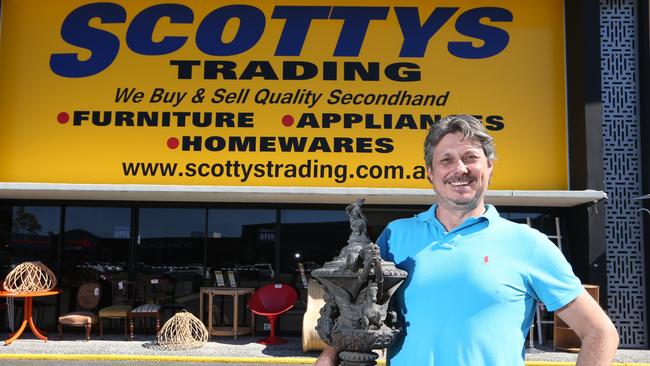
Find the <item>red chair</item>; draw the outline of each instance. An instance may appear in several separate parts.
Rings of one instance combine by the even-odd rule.
[[[257,343],[268,345],[284,344],[288,340],[276,337],[275,332],[275,327],[276,321],[279,315],[291,309],[297,301],[298,295],[296,291],[292,286],[285,284],[268,284],[257,289],[250,298],[249,307],[252,312],[256,314],[266,316],[271,325],[271,332],[269,337],[257,341]]]

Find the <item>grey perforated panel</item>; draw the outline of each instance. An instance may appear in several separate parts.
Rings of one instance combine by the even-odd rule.
[[[605,189],[609,196],[607,203],[606,220],[608,299],[609,314],[618,329],[622,347],[633,348],[645,347],[647,343],[643,240],[642,222],[639,211],[640,202],[632,199],[641,195],[639,98],[637,43],[637,2],[632,0],[600,0],[601,24],[601,55],[603,124]]]

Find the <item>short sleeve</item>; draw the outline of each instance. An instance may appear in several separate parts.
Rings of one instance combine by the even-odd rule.
[[[554,311],[566,305],[572,301],[584,291],[583,287],[579,279],[574,273],[570,265],[557,246],[540,233],[536,233],[537,235],[531,256],[529,270],[529,276],[530,284],[538,300],[542,301],[549,311]]]

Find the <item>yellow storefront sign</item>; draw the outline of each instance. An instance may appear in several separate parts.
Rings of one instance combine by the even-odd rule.
[[[116,1],[110,2],[23,0],[6,0],[1,3],[0,64],[0,182],[339,187],[426,188],[422,141],[429,125],[446,115],[465,113],[477,116],[496,139],[498,158],[491,189],[567,189],[567,147],[563,0],[509,1],[312,1],[308,3],[292,1]]]

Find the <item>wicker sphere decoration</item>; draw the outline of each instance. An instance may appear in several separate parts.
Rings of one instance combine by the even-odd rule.
[[[203,346],[208,340],[208,332],[204,324],[192,314],[184,310],[177,313],[164,324],[158,333],[157,338],[158,347],[167,350],[181,350],[197,348]]]
[[[56,277],[52,271],[46,266],[40,262],[24,262],[14,268],[6,277],[4,281],[3,286],[6,291],[19,293],[40,292],[48,291],[53,289],[56,287],[57,281]]]

